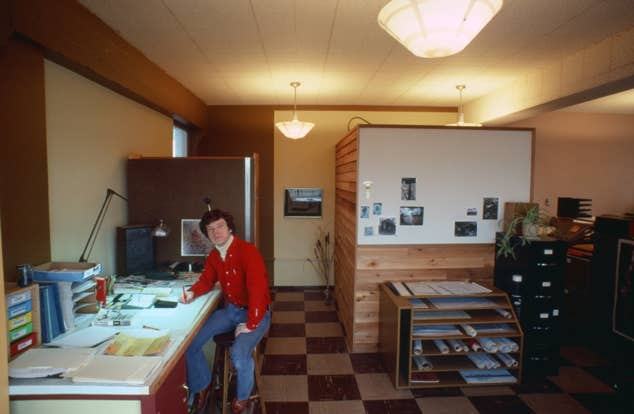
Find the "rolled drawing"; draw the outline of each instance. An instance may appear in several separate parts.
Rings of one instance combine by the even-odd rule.
[[[489,338],[480,338],[477,340],[481,343],[480,344],[484,350],[490,353],[496,353],[498,350],[496,343]]]
[[[449,345],[454,352],[462,352],[463,350],[462,344],[457,341],[459,340],[453,339],[449,339],[446,341],[450,344]]]
[[[414,340],[413,349],[414,355],[422,355],[423,353],[423,347],[422,340],[418,339],[416,340]]]
[[[505,353],[500,353],[496,355],[498,356],[498,358],[504,363],[506,367],[517,367],[519,362],[509,355]]]
[[[499,352],[501,352],[506,353],[511,352],[512,347],[509,343],[503,340],[505,338],[498,337],[496,338],[489,338],[494,341],[497,346]]]
[[[474,339],[467,339],[466,342],[469,347],[475,352],[478,352],[482,350],[482,348],[479,343],[479,342]]]
[[[495,308],[496,312],[506,319],[510,319],[512,318],[512,314],[507,310],[499,308]]]
[[[499,339],[506,343],[510,346],[511,350],[511,352],[518,352],[519,350],[519,345],[514,341],[508,338],[504,337],[500,337]]]
[[[488,367],[485,360],[483,359],[481,354],[469,354],[468,357],[473,363],[476,367],[480,369],[484,369]]]
[[[434,340],[434,343],[440,352],[444,354],[449,353],[449,348],[447,345],[444,341],[439,339],[440,340]]]
[[[460,325],[465,334],[469,336],[474,337],[477,335],[477,331],[470,325],[466,324],[462,324]]]
[[[462,348],[463,352],[468,352],[469,350],[469,348],[465,342],[459,339],[457,340],[456,340],[460,345]]]
[[[414,356],[413,359],[414,359],[414,363],[417,369],[420,370],[431,370],[433,367],[432,363],[426,357],[422,356]]]

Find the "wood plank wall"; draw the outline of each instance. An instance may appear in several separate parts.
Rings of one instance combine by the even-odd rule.
[[[460,280],[469,279],[473,281],[491,282],[493,277],[494,253],[494,244],[448,244],[446,245],[400,245],[358,246],[356,251],[355,286],[354,296],[355,308],[354,318],[352,322],[354,333],[352,348],[354,352],[376,352],[378,343],[379,307],[379,283],[386,281],[415,280]]]
[[[493,278],[494,252],[494,244],[394,245],[357,246],[357,188],[359,133],[356,128],[338,142],[336,146],[335,260],[335,296],[337,301],[339,317],[344,327],[348,347],[353,352],[376,352],[378,348],[379,332],[379,283],[386,281],[409,280],[460,280],[469,279],[473,281],[491,282]]]
[[[335,284],[335,296],[338,306],[339,318],[343,325],[349,349],[352,349],[354,328],[353,324],[355,311],[354,293],[355,289],[355,275],[356,261],[355,257],[357,224],[356,217],[357,179],[358,129],[356,128],[336,144],[335,207],[335,247],[334,262]]]

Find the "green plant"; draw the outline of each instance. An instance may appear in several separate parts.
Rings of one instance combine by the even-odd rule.
[[[516,260],[516,254],[515,249],[519,246],[523,246],[530,243],[531,238],[544,233],[543,229],[550,225],[551,217],[546,214],[539,211],[539,206],[536,205],[529,208],[523,213],[518,213],[508,224],[501,239],[498,240],[497,245],[498,248],[496,256],[502,256],[506,258],[510,256]]]
[[[314,257],[306,259],[313,267],[316,272],[321,276],[325,283],[325,299],[328,303],[330,299],[330,279],[331,267],[334,259],[333,252],[333,247],[330,241],[330,233],[326,231],[321,227],[318,227],[318,236],[313,247],[313,251]]]

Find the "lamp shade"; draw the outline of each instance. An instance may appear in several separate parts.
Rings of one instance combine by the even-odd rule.
[[[277,122],[275,125],[282,133],[285,137],[293,139],[300,139],[305,137],[315,125],[314,123],[300,121],[295,117],[290,121]]]
[[[389,3],[379,12],[378,19],[379,25],[417,57],[434,58],[448,56],[459,52],[464,49],[498,12],[503,4],[503,0],[394,0]]]

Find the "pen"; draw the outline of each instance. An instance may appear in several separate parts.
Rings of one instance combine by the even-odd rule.
[[[143,328],[146,329],[154,330],[158,331],[161,329],[159,328],[154,327],[147,325],[143,325]]]
[[[182,288],[183,292],[183,301],[186,302],[187,302],[187,296],[184,284]]]

